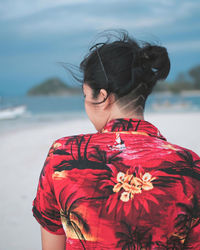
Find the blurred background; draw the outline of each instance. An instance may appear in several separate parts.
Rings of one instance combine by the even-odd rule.
[[[0,139],[1,143],[0,158],[1,175],[0,180],[1,195],[0,212],[2,220],[0,227],[0,249],[40,249],[39,226],[33,219],[31,213],[31,203],[36,191],[38,177],[49,148],[53,141],[60,137],[79,133],[96,132],[84,113],[83,99],[80,87],[58,62],[67,62],[78,66],[88,50],[98,33],[106,29],[125,29],[138,40],[142,40],[159,44],[167,48],[171,61],[171,71],[165,82],[159,82],[147,102],[145,114],[147,119],[159,128],[162,133],[172,142],[189,148],[200,154],[199,140],[200,112],[200,2],[196,0],[122,0],[99,1],[85,0],[11,0],[0,0]]]

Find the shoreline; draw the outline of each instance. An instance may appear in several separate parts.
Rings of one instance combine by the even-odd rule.
[[[200,90],[196,90],[186,91],[184,90],[177,93],[175,93],[168,91],[155,91],[154,93],[154,90],[151,94],[151,95],[160,96],[158,95],[163,96],[178,96],[182,97],[180,96],[187,97],[199,97],[200,95]]]
[[[0,100],[6,98],[12,99],[13,98],[30,98],[34,99],[47,98],[59,98],[71,97],[69,98],[78,97],[82,97],[82,93],[74,94],[62,94],[64,93],[57,95],[52,94],[50,95],[27,95],[25,92],[24,94],[16,95],[10,95],[0,96]],[[183,90],[177,93],[176,93],[169,91],[154,91],[150,94],[153,95],[167,95],[165,96],[172,95],[177,95],[194,96],[200,96],[200,90],[196,89],[198,90]]]
[[[57,114],[53,113],[45,114],[35,115],[30,118],[25,117],[15,119],[5,120],[0,120],[0,137],[6,135],[10,133],[15,133],[26,130],[30,130],[40,127],[38,128],[53,126],[57,125],[62,126],[63,122],[65,124],[72,122],[70,121],[85,120],[89,120],[85,112],[81,111],[80,112],[68,113],[69,112]],[[153,110],[149,110],[145,111],[144,116],[145,117],[149,117],[151,120],[151,117],[158,116],[164,117],[167,116],[180,116],[189,115],[194,114],[192,115],[200,116],[200,110],[185,110],[177,111],[172,109],[172,111],[168,110],[159,110],[157,111]]]
[[[181,91],[180,95],[188,97],[200,96],[200,90],[196,90],[192,91]]]

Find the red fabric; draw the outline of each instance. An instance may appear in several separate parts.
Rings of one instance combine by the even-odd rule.
[[[57,234],[66,234],[66,249],[200,249],[200,157],[191,150],[170,143],[161,134],[155,126],[144,120],[124,118],[110,121],[102,131],[97,133],[64,137],[55,141],[50,149],[41,174],[36,197],[33,203],[33,214],[40,224],[48,231]]]

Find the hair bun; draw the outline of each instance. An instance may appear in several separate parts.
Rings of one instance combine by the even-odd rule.
[[[141,49],[141,55],[140,55],[142,62],[142,66],[143,68],[148,70],[150,69],[153,74],[152,73],[153,78],[152,81],[156,81],[159,80],[164,79],[168,76],[170,69],[170,62],[166,48],[159,46],[147,44],[146,46]]]

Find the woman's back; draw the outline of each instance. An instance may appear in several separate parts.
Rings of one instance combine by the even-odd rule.
[[[200,218],[200,159],[193,151],[169,143],[161,134],[157,128],[147,121],[140,119],[123,118],[111,120],[100,132],[93,134],[64,137],[55,141],[50,150],[41,173],[39,186],[33,209],[35,217],[46,230],[56,234],[67,234],[66,249],[186,249],[200,249]]]

